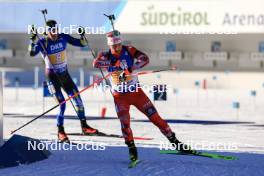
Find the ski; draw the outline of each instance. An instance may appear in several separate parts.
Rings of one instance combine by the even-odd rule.
[[[136,160],[134,161],[130,161],[129,166],[128,164],[128,168],[133,168],[137,166],[137,164],[141,162],[140,160]]]
[[[97,132],[99,133],[90,134],[76,133],[67,133],[67,135],[72,136],[92,136],[107,137],[119,138],[123,138],[123,137],[122,135],[114,134],[109,134],[101,132]],[[151,140],[154,138],[142,137],[134,137],[135,140]]]
[[[193,150],[193,153],[188,153],[175,150],[161,150],[160,153],[163,154],[169,154],[184,155],[189,155],[198,156],[210,158],[216,159],[231,160],[238,160],[238,158],[233,156],[221,155],[213,153],[204,152],[200,152],[195,150]]]
[[[109,137],[122,138],[122,136],[121,135],[113,134],[108,134],[101,132],[97,132],[99,133],[95,133],[91,134],[93,133],[89,134],[77,133],[67,133],[67,135],[72,136],[96,136],[105,137]]]

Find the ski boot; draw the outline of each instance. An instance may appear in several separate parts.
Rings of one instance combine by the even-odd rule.
[[[176,138],[175,133],[172,133],[172,135],[168,137],[167,137],[171,144],[172,144],[176,147],[176,151],[177,150],[184,153],[189,154],[194,154],[195,152],[195,150],[192,150],[191,147],[186,144],[185,144],[182,142],[181,142]]]
[[[129,154],[131,162],[132,161],[134,161],[138,159],[138,155],[136,145],[135,147],[134,141],[129,141],[131,142],[126,142],[127,145],[129,149]]]
[[[137,149],[134,143],[134,141],[129,141],[131,142],[126,142],[127,145],[129,149],[129,156],[131,161],[130,162],[128,168],[132,168],[136,166],[140,161],[139,159],[138,161],[138,156]]]
[[[89,135],[98,134],[98,130],[91,127],[87,124],[86,119],[82,120],[81,119],[81,123],[82,133],[85,135]]]
[[[58,127],[58,135],[57,135],[58,137],[58,141],[61,142],[69,142],[69,139],[67,135],[64,130],[64,126],[60,125]]]

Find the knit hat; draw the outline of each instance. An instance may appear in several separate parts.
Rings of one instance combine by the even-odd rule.
[[[119,31],[115,30],[107,33],[107,44],[109,45],[113,45],[118,44],[122,42],[121,37],[121,35]]]

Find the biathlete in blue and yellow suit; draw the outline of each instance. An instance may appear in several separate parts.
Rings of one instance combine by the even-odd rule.
[[[65,100],[61,90],[62,89],[70,96],[71,96],[78,92],[78,89],[74,82],[69,74],[67,67],[66,48],[68,43],[74,46],[82,47],[86,46],[85,40],[81,36],[81,39],[74,38],[67,34],[62,33],[58,33],[57,23],[53,20],[48,20],[46,24],[48,28],[47,37],[41,39],[36,42],[36,34],[32,33],[31,36],[31,43],[29,47],[30,56],[34,56],[41,52],[44,60],[46,69],[45,73],[47,78],[52,84],[54,88],[55,92],[54,93],[58,102],[62,102]],[[85,112],[82,100],[79,95],[73,98],[75,107],[78,116],[81,122],[82,133],[86,134],[97,133],[98,131],[88,125],[86,121]],[[64,114],[66,107],[66,103],[60,105],[60,109],[57,115],[58,139],[61,141],[69,141],[68,137],[64,129]],[[45,49],[42,49],[44,45]]]

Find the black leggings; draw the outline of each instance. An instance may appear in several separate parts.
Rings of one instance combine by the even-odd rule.
[[[76,86],[68,72],[69,71],[65,71],[61,73],[54,73],[53,71],[49,71],[45,73],[48,79],[52,84],[55,92],[51,92],[56,96],[57,101],[60,103],[64,101],[65,101],[65,99],[62,93],[61,89],[62,89],[70,96],[74,95],[74,94],[79,92],[77,86]],[[77,114],[80,120],[85,119],[85,113],[83,103],[81,98],[80,95],[77,96],[73,98],[74,102],[74,105],[77,112]],[[63,125],[64,123],[64,114],[66,107],[66,103],[60,105],[60,109],[58,114],[57,115],[57,125]]]

